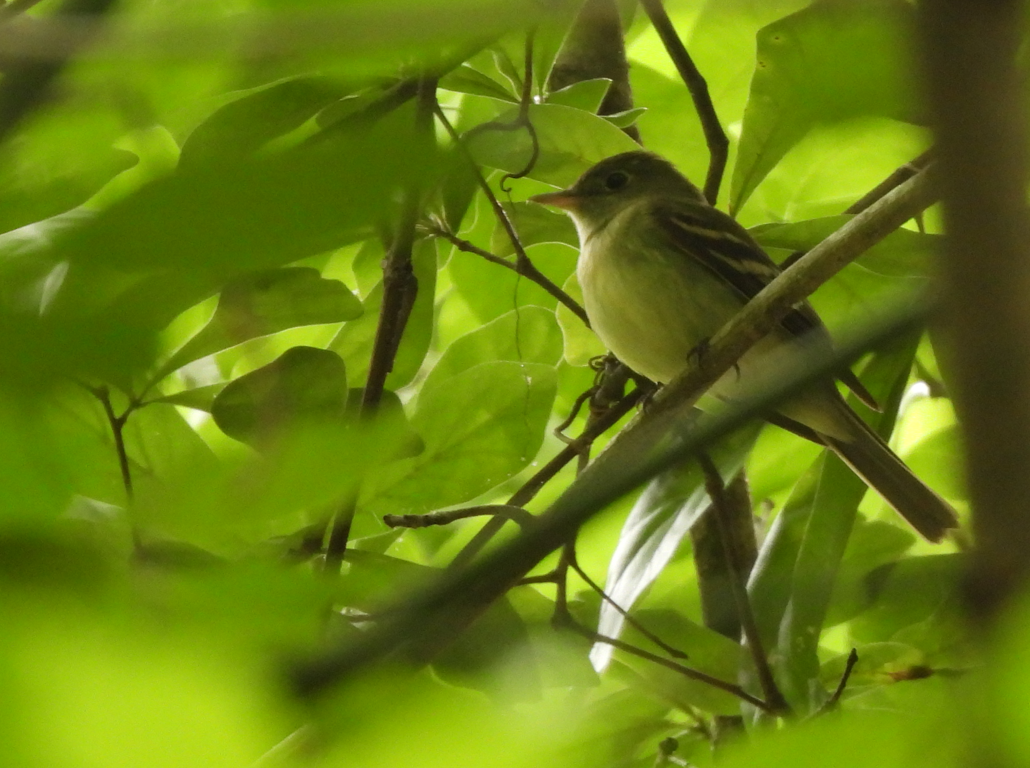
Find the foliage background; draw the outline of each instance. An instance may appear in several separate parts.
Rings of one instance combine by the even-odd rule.
[[[759,528],[759,563],[750,583],[751,600],[779,683],[800,721],[782,728],[733,696],[619,650],[601,673],[589,663],[610,653],[551,621],[563,592],[546,583],[514,587],[441,651],[430,636],[431,664],[364,664],[316,694],[297,689],[295,671],[330,648],[358,647],[398,598],[436,582],[485,524],[479,517],[421,529],[388,528],[383,517],[504,503],[566,446],[553,432],[594,379],[586,361],[604,351],[579,319],[531,279],[456,247],[445,231],[513,263],[516,253],[452,136],[426,113],[433,93],[510,217],[535,268],[574,297],[575,235],[567,219],[524,202],[529,195],[570,183],[593,162],[637,145],[622,129],[635,124],[644,144],[701,181],[710,158],[694,104],[645,12],[621,3],[635,111],[598,117],[608,83],[589,81],[551,92],[546,78],[577,7],[528,2],[220,0],[168,3],[126,0],[108,11],[103,3],[10,3],[0,9],[0,136],[0,360],[0,571],[4,620],[0,664],[6,692],[0,736],[12,765],[355,765],[708,764],[719,717],[744,714],[750,736],[726,747],[722,763],[877,765],[958,762],[983,727],[1004,761],[1026,759],[1022,706],[1027,611],[1016,606],[999,625],[987,670],[962,606],[960,545],[919,543],[886,506],[803,440],[768,426],[717,450],[721,468],[746,465]],[[722,200],[778,260],[814,246],[841,225],[845,208],[932,144],[906,2],[683,2],[666,9],[705,79],[731,148]],[[689,528],[705,506],[694,475],[670,492],[659,482],[611,504],[578,532],[578,564],[644,625],[687,653],[686,665],[755,692],[751,660],[740,644],[704,625]],[[964,513],[968,512],[959,434],[935,335],[911,334],[868,352],[856,368],[896,421],[891,444],[922,477]],[[811,299],[835,334],[853,334],[926,288],[940,250],[940,216],[933,208],[822,287]],[[358,417],[392,278],[383,268],[417,218],[409,259],[418,285],[375,420]],[[540,152],[525,178],[503,179],[524,169],[532,151],[530,131],[483,128],[520,116],[527,26],[535,28],[529,110]],[[584,627],[597,628],[602,600],[582,577],[568,573],[568,610]],[[340,576],[322,553],[326,519],[354,513]],[[540,515],[575,481],[572,461],[522,506]],[[837,712],[817,717],[854,647],[860,656]],[[25,82],[44,95],[20,122],[15,94]],[[91,23],[105,32],[80,51],[73,42]],[[51,89],[43,89],[47,64],[67,63]],[[630,627],[625,641],[662,653]],[[560,561],[551,554],[531,574],[546,576]],[[582,412],[564,430],[575,436],[587,426]],[[490,551],[519,535],[508,523]],[[829,529],[808,524],[833,509]]]

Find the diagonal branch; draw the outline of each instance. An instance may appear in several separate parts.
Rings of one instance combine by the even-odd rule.
[[[421,210],[422,190],[417,178],[405,190],[395,236],[383,265],[383,299],[367,378],[362,397],[361,412],[362,417],[370,417],[378,407],[388,375],[392,369],[398,348],[417,294],[418,284],[413,272],[411,260],[417,225]],[[357,504],[357,493],[352,493],[341,505],[333,519],[325,556],[324,569],[327,573],[337,573],[343,561]],[[418,83],[416,120],[423,136],[431,137],[432,106],[436,103],[436,77],[423,76]]]
[[[677,33],[660,0],[640,0],[643,7],[691,95],[700,120],[710,155],[710,161],[704,188],[705,197],[711,205],[715,206],[728,157],[729,141],[719,121],[705,80],[697,68]]]

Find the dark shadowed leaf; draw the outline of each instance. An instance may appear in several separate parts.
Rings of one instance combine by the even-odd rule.
[[[293,347],[271,363],[231,382],[213,400],[211,411],[216,423],[227,434],[240,441],[255,444],[271,437],[285,429],[306,423],[344,424],[348,394],[346,369],[343,360],[331,351],[309,347]]]

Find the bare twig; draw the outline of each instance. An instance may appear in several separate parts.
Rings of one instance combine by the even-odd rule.
[[[748,693],[738,685],[724,681],[666,658],[637,647],[627,642],[600,634],[578,623],[568,612],[564,611],[560,615],[556,613],[555,622],[558,626],[568,628],[594,642],[604,643],[624,652],[647,660],[678,673],[688,678],[701,682],[730,694],[766,713],[773,714],[780,713],[774,707]]]
[[[891,191],[924,169],[930,166],[934,159],[934,151],[932,148],[901,166],[844,211],[845,214],[857,214],[864,211]]]
[[[844,671],[833,694],[820,708],[815,714],[818,716],[830,711],[837,707],[842,696],[846,688],[851,675],[859,659],[857,649],[852,648],[847,658]]]
[[[711,205],[715,205],[728,157],[729,141],[719,121],[705,81],[678,35],[660,0],[640,0],[642,5],[664,45],[677,70],[690,92],[699,117],[710,154],[710,161],[704,188],[705,197]]]
[[[570,545],[567,549],[568,554],[566,559],[569,567],[577,573],[601,598],[610,605],[622,616],[626,623],[634,628],[650,641],[674,658],[685,659],[689,658],[688,654],[670,645],[646,628],[612,598],[581,568],[576,557],[574,545]]]
[[[740,570],[726,518],[731,507],[719,470],[707,455],[702,453],[699,457],[699,463],[704,471],[706,488],[712,503],[712,516],[722,547],[730,589],[746,644],[750,650],[764,698],[774,713],[788,713],[790,708],[775,682],[752,610],[746,588],[746,575]]]
[[[587,425],[580,437],[557,454],[514,493],[506,503],[511,506],[523,507],[556,475],[598,437],[633,409],[645,393],[639,388],[633,390],[608,411],[604,416]],[[457,569],[467,565],[497,533],[503,525],[503,519],[491,519],[456,556],[448,568]]]
[[[535,166],[539,156],[540,148],[538,136],[535,127],[529,118],[529,109],[532,103],[533,69],[533,58],[535,29],[531,29],[526,35],[523,86],[519,107],[519,112],[515,122],[516,127],[525,128],[529,135],[532,148],[531,154],[524,167],[521,171],[514,173],[505,173],[498,184],[505,193],[510,193],[510,189],[506,185],[507,180],[522,178],[528,175]]]
[[[509,505],[494,504],[451,510],[437,511],[425,514],[393,515],[383,515],[383,523],[392,528],[422,528],[434,526],[448,525],[459,520],[480,516],[494,516],[510,520],[522,527],[532,524],[533,516],[521,507]]]
[[[477,255],[493,263],[513,271],[539,286],[565,306],[584,322],[589,328],[589,322],[585,311],[577,302],[536,268],[528,258],[519,258],[516,262],[512,262],[477,246],[451,232],[440,222],[434,222],[425,226],[430,234],[446,239],[461,251]]]
[[[90,390],[102,405],[111,429],[121,475],[127,499],[131,501],[134,493],[129,461],[124,438],[124,429],[130,411],[119,416],[115,413],[108,388],[104,385]]]

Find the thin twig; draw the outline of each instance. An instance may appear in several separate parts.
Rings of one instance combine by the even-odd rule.
[[[506,212],[494,194],[481,170],[462,139],[437,103],[435,107],[436,115],[468,164],[475,176],[477,183],[487,199],[495,215],[507,234],[515,252],[517,262],[514,270],[535,282],[561,301],[589,327],[589,320],[584,310],[566,296],[567,301],[560,297],[566,295],[539,271],[529,258]],[[472,252],[482,255],[481,249]]]
[[[632,410],[644,395],[644,391],[637,387],[608,411],[605,415],[586,427],[578,439],[564,448],[527,481],[507,500],[509,506],[524,507],[545,485],[599,436]],[[472,560],[503,526],[504,519],[491,519],[455,557],[448,568],[455,569],[463,567]]]
[[[758,679],[765,699],[774,712],[783,713],[789,712],[790,708],[777,685],[768,661],[746,589],[744,574],[740,572],[725,517],[729,504],[720,472],[708,456],[702,452],[698,458],[705,476],[705,485],[713,506],[713,518],[722,546],[731,591],[746,644],[750,651],[754,662]]]
[[[689,658],[688,654],[666,643],[645,627],[603,590],[580,566],[576,557],[574,544],[569,547],[568,564],[587,584],[596,593],[619,613],[627,623],[660,648],[674,658],[685,659]]]
[[[111,428],[114,443],[123,483],[127,498],[131,502],[133,495],[133,485],[124,437],[124,428],[127,421],[128,411],[120,416],[115,413],[110,397],[109,389],[105,386],[90,389],[101,403]]]
[[[935,153],[933,147],[915,158],[899,167],[883,180],[845,210],[844,214],[857,214],[864,211],[891,191],[905,182],[927,167],[933,162]]]
[[[677,33],[660,0],[640,0],[644,9],[690,93],[700,120],[710,155],[710,160],[703,193],[710,204],[715,205],[728,157],[729,141],[719,121],[705,80],[697,68]]]
[[[535,518],[523,508],[509,505],[494,504],[459,509],[436,511],[425,514],[391,515],[383,515],[383,523],[392,528],[422,528],[434,526],[448,525],[459,520],[482,516],[497,516],[514,522],[521,527],[529,526]]]
[[[930,166],[934,158],[935,151],[931,148],[917,157],[899,167],[845,210],[843,214],[856,215],[866,210],[896,188]],[[779,264],[780,270],[785,270],[808,252],[800,249],[792,253]],[[915,214],[917,221],[921,220],[922,212]]]
[[[417,294],[417,281],[414,275],[411,262],[417,224],[421,208],[421,187],[417,177],[405,190],[397,229],[383,268],[383,295],[378,324],[360,410],[362,418],[370,418],[378,407],[388,375],[393,368],[394,360]],[[356,491],[343,502],[334,517],[325,556],[324,569],[327,573],[337,573],[344,559],[357,502]],[[416,121],[420,134],[428,139],[431,135],[432,108],[436,101],[436,77],[424,76],[418,82]]]
[[[445,239],[461,251],[477,255],[493,263],[513,271],[538,285],[576,315],[589,327],[589,322],[585,310],[571,297],[536,268],[528,258],[520,258],[514,263],[477,246],[448,230],[442,223],[437,221],[425,225],[426,230],[431,234]]]
[[[816,713],[816,716],[824,714],[836,708],[846,688],[851,675],[859,659],[857,649],[852,648],[847,658],[844,671],[833,694]]]
[[[498,184],[505,193],[510,193],[510,189],[506,185],[507,180],[522,178],[529,174],[535,166],[539,156],[540,148],[538,135],[534,126],[529,118],[529,109],[532,103],[533,69],[533,62],[534,40],[536,31],[535,27],[527,32],[525,47],[525,56],[523,86],[519,107],[519,112],[515,124],[526,129],[530,137],[532,149],[530,157],[522,170],[516,173],[505,173]]]
[[[748,693],[738,685],[727,682],[640,648],[621,640],[600,634],[578,623],[568,612],[564,611],[561,616],[556,614],[555,623],[559,626],[566,627],[595,642],[604,643],[624,652],[647,660],[678,673],[688,678],[701,682],[730,694],[769,714],[778,714],[779,711],[764,701]]]

